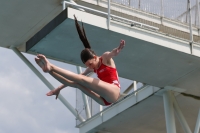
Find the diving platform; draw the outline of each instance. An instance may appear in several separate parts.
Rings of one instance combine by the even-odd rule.
[[[120,40],[122,39],[126,40],[126,46],[120,54],[120,56],[116,57],[115,60],[120,77],[127,78],[127,79],[139,81],[146,84],[158,87],[173,86],[183,88],[185,87],[181,85],[181,80],[191,88],[195,81],[191,78],[195,75],[194,74],[198,75],[200,66],[200,58],[197,56],[200,56],[200,48],[198,44],[194,45],[194,54],[192,55],[190,54],[191,50],[190,46],[187,41],[180,40],[175,38],[171,38],[158,33],[158,32],[136,27],[127,26],[126,24],[122,24],[111,20],[110,30],[107,30],[107,19],[102,17],[87,13],[68,7],[66,11],[68,15],[65,20],[52,31],[37,43],[34,46],[32,42],[36,41],[33,39],[37,39],[37,33],[34,37],[27,41],[26,45],[26,49],[27,53],[35,54],[39,53],[43,54],[52,59],[60,60],[61,61],[79,66],[86,67],[82,63],[79,56],[80,52],[83,48],[82,44],[78,36],[77,32],[75,28],[73,16],[75,14],[78,20],[82,21],[84,24],[88,39],[90,41],[92,49],[96,51],[97,55],[101,55],[103,52],[111,50],[117,46],[118,46]],[[198,82],[197,83],[196,86],[199,86]],[[38,34],[41,34],[42,30]],[[126,69],[123,68],[126,66]]]
[[[145,84],[141,88],[127,95],[117,102],[96,114],[88,119],[77,115],[76,113],[62,96],[58,97],[65,104],[80,122],[75,126],[80,129],[80,133],[134,133],[132,132],[165,133],[180,133],[184,132],[191,133],[195,130],[198,133],[200,125],[200,116],[198,116],[200,107],[199,99],[200,95],[200,44],[194,41],[192,47],[187,39],[171,36],[159,31],[159,27],[146,24],[120,17],[116,15],[112,16],[109,21],[107,17],[109,14],[102,10],[92,10],[88,7],[84,8],[85,6],[67,2],[62,6],[60,2],[55,3],[42,0],[48,4],[47,8],[41,10],[45,10],[44,14],[39,14],[40,11],[33,13],[32,17],[37,21],[34,22],[26,18],[26,12],[23,18],[26,21],[20,25],[25,30],[19,31],[19,33],[7,31],[7,36],[11,38],[14,36],[14,42],[8,40],[0,44],[3,47],[12,49],[28,64],[30,63],[19,53],[23,52],[36,55],[38,53],[46,55],[48,58],[78,66],[85,67],[80,58],[80,51],[84,48],[79,38],[75,27],[73,14],[77,16],[78,22],[82,21],[86,32],[87,37],[93,50],[99,55],[106,51],[109,51],[118,46],[121,39],[126,40],[126,45],[119,55],[114,58],[117,68],[119,76],[133,81],[137,81]],[[49,88],[53,89],[51,85],[30,65],[32,69]],[[198,29],[194,33],[198,41]],[[30,26],[23,25],[30,22],[32,22]],[[37,17],[33,16],[38,13]],[[39,18],[38,16],[43,17],[43,19]],[[182,29],[186,29],[183,25]],[[17,40],[18,36],[21,38]]]

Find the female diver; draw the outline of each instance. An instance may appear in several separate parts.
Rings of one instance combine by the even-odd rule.
[[[125,41],[121,39],[120,45],[116,48],[115,48],[110,52],[106,52],[101,55],[102,56],[97,56],[91,48],[86,36],[84,29],[82,24],[82,30],[80,27],[75,16],[75,23],[79,36],[85,47],[85,49],[80,53],[82,62],[87,66],[87,67],[83,73],[79,74],[74,73],[70,71],[60,68],[50,63],[44,55],[40,54],[37,55],[35,59],[36,63],[41,67],[43,71],[50,74],[51,75],[60,82],[62,83],[62,85],[46,94],[48,96],[56,95],[56,100],[58,96],[60,91],[60,90],[68,86],[74,87],[79,89],[84,93],[89,96],[93,99],[98,103],[102,105],[107,106],[117,101],[120,95],[120,85],[116,68],[113,58],[113,57],[118,55],[125,45]],[[87,76],[90,72],[95,72],[97,75],[99,79],[88,77]]]

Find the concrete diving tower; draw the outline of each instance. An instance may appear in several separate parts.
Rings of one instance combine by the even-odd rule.
[[[200,97],[200,47],[197,43],[192,46],[193,55],[191,55],[191,48],[188,41],[168,36],[159,32],[156,27],[152,27],[147,25],[143,26],[131,26],[126,23],[122,23],[111,19],[108,25],[108,19],[103,16],[105,15],[98,15],[98,11],[94,14],[83,11],[82,8],[77,6],[73,8],[67,7],[60,14],[53,18],[36,33],[31,37],[22,45],[12,45],[8,47],[11,48],[20,56],[19,51],[34,54],[41,53],[52,59],[80,66],[85,67],[82,63],[79,56],[80,52],[83,48],[82,44],[75,28],[73,16],[75,14],[78,20],[83,22],[89,42],[98,55],[101,55],[103,52],[111,50],[117,46],[118,46],[120,39],[126,40],[126,45],[122,52],[114,59],[116,63],[119,75],[120,76],[135,81],[143,82],[145,86],[116,103],[97,114],[86,120],[85,121],[72,110],[70,111],[82,122],[76,126],[80,129],[80,133],[131,133],[135,132],[140,133],[144,132],[153,133],[166,133],[180,133],[184,132],[189,133],[193,132],[198,133],[200,124],[199,108],[200,106],[198,98]],[[50,83],[46,83],[47,86],[51,87]]]
[[[191,50],[188,42],[161,34],[155,30],[137,27],[132,27],[129,25],[110,20],[110,30],[108,30],[107,19],[96,15],[74,9],[68,7],[63,13],[66,13],[66,19],[44,38],[36,44],[32,45],[34,38],[29,40],[26,45],[28,53],[42,53],[46,55],[50,58],[84,67],[79,57],[80,52],[83,48],[74,25],[73,15],[75,14],[79,20],[83,21],[87,35],[92,47],[96,52],[99,55],[106,51],[111,50],[118,45],[120,39],[126,39],[126,46],[119,56],[115,58],[115,59],[120,77],[138,81],[151,85],[144,88],[136,93],[129,96],[120,102],[103,111],[82,123],[76,126],[80,129],[80,133],[91,132],[106,132],[119,133],[123,132],[127,133],[138,132],[149,132],[156,133],[165,132],[167,127],[168,132],[182,132],[194,129],[199,109],[199,101],[189,97],[178,94],[182,92],[200,97],[199,81],[200,73],[200,53],[198,43],[193,47],[194,55],[189,54]],[[174,119],[174,111],[178,112],[180,123]],[[185,128],[187,129],[181,128],[181,123]],[[150,87],[152,86],[158,87],[159,88]],[[188,120],[188,124],[184,123]],[[37,38],[37,33],[34,37]]]

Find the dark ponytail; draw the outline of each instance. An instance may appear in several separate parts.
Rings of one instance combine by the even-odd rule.
[[[82,30],[79,24],[78,23],[76,16],[74,14],[76,28],[78,32],[79,36],[79,37],[84,45],[85,48],[87,48],[91,49],[91,47],[87,39],[83,25],[83,22],[82,25]]]
[[[83,25],[83,22],[82,25],[82,30],[79,24],[78,23],[76,16],[74,14],[75,24],[76,28],[79,35],[79,37],[81,40],[85,48],[86,49],[82,50],[81,54],[80,54],[82,62],[85,64],[86,61],[87,63],[87,60],[94,58],[95,54],[96,55],[94,51],[90,49],[92,48],[91,47],[87,39]]]

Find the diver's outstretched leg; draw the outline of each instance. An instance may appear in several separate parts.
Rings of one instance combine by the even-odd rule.
[[[67,79],[72,82],[72,81],[84,87],[85,88],[89,89],[94,92],[101,96],[109,102],[111,103],[116,102],[119,97],[120,92],[120,88],[117,86],[116,85],[105,82],[99,79],[94,78],[85,76],[83,75],[77,74],[67,70],[63,69],[52,64],[48,61],[44,55],[39,55],[36,57],[40,58],[45,65],[43,71],[48,72],[53,76],[51,73],[55,72],[56,73],[63,77],[63,78]]]
[[[70,86],[76,88],[77,88],[87,95],[93,99],[98,103],[102,105],[105,105],[104,101],[102,100],[101,96],[94,92],[89,89],[85,88],[84,86],[80,85],[79,84],[69,80],[60,75],[53,71],[49,72],[50,74],[51,75],[56,79],[66,86]],[[56,95],[56,100],[58,96],[60,91],[60,90],[59,86],[57,89],[53,90],[48,93],[47,92],[47,96]]]

